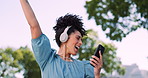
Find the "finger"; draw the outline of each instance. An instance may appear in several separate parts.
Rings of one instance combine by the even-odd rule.
[[[94,66],[95,68],[97,65],[97,64],[91,61],[90,60],[90,64]]]
[[[94,59],[91,59],[89,60],[96,64],[100,63],[98,61]]]
[[[103,64],[101,51],[99,51],[100,59],[99,58],[101,66],[101,68]]]
[[[102,56],[101,51],[99,51],[100,59],[101,60],[102,60]]]
[[[92,58],[99,62],[101,60],[96,56],[92,56]]]

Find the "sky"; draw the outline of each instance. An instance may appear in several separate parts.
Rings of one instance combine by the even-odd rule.
[[[88,20],[88,14],[86,13],[86,9],[84,8],[85,2],[86,1],[80,0],[29,0],[30,3],[33,9],[40,24],[42,30],[44,34],[46,34],[48,38],[49,38],[51,42],[52,48],[58,49],[58,47],[54,40],[54,37],[55,33],[53,30],[53,26],[55,26],[56,19],[61,16],[66,15],[64,14],[69,13],[76,14],[82,16],[84,24],[86,29],[93,29],[98,32],[99,38],[101,40],[107,43],[113,43],[118,48],[117,51],[117,56],[120,57],[121,60],[123,65],[128,65],[137,64],[141,70],[148,70],[148,31],[145,29],[140,28],[140,29],[131,33],[125,38],[120,42],[112,41],[107,38],[106,37],[104,33],[101,29],[100,27],[96,26],[94,19]],[[31,36],[28,23],[27,22],[24,16],[19,0],[1,0],[0,5],[0,48],[5,48],[9,47],[17,49],[21,46],[25,46],[27,45],[32,51],[31,46]]]

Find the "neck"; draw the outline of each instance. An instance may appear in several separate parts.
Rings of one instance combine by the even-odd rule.
[[[66,61],[72,61],[72,59],[70,55],[65,55],[59,52],[58,51],[58,55],[61,56],[59,57]]]
[[[59,49],[58,54],[63,60],[67,61],[71,61],[71,56],[68,52],[65,44],[61,45],[61,47]]]
[[[71,58],[70,54],[67,54],[59,51],[58,54],[58,55],[63,57],[64,58]]]
[[[65,57],[61,55],[59,55],[62,59],[67,61],[71,60],[71,57]]]

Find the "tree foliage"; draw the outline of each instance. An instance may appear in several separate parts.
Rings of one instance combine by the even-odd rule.
[[[17,61],[19,60],[14,59],[12,55],[13,51],[12,48],[6,48],[5,50],[1,48],[0,49],[0,77],[8,78],[13,77],[15,76],[13,75],[17,72],[21,71],[22,69],[19,65]]]
[[[20,47],[19,49],[15,50],[11,49],[13,48],[0,49],[0,77],[9,78],[13,78],[15,74],[16,73],[20,73],[18,72],[22,71],[24,72],[23,76],[25,77],[23,78],[40,78],[41,76],[40,70],[38,64],[36,62],[32,52],[31,52],[29,48],[25,47]]]
[[[116,55],[116,49],[117,49],[113,44],[109,43],[107,44],[103,42],[98,40],[97,32],[96,32],[92,30],[87,30],[88,34],[88,36],[86,37],[84,37],[83,41],[83,45],[81,47],[79,51],[78,59],[81,60],[89,60],[94,53],[96,48],[98,45],[98,44],[102,44],[105,48],[105,51],[103,55],[103,68],[102,68],[104,71],[101,76],[106,76],[112,74],[112,72],[116,71],[121,75],[123,75],[125,72],[124,67],[123,69],[122,64],[118,57]]]
[[[24,75],[24,78],[40,78],[41,77],[41,73],[38,65],[33,55],[32,51],[29,51],[31,50],[27,47],[21,47],[17,50],[13,52],[15,53],[13,54],[15,59],[19,59],[19,61],[18,61],[21,66],[22,64],[22,66],[25,71],[23,75]],[[20,59],[21,58],[23,59]]]
[[[131,32],[136,30],[141,27],[148,30],[148,0],[88,0],[90,1],[86,1],[86,3],[85,7],[89,16],[88,15],[88,19],[89,19],[93,18],[98,26],[101,26],[102,30],[105,31],[106,36],[113,40],[121,41],[123,37],[125,37]]]

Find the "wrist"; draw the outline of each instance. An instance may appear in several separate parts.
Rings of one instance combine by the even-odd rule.
[[[95,75],[95,78],[100,78],[100,73],[99,75]]]
[[[100,78],[100,71],[102,70],[98,70],[94,71],[95,78]]]
[[[28,4],[28,0],[19,0],[22,2],[27,2]]]

